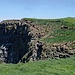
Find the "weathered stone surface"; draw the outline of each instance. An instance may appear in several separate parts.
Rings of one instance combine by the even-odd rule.
[[[67,43],[61,44],[63,43],[59,44],[55,43],[51,45],[48,45],[48,44],[38,40],[42,38],[45,37],[45,33],[46,35],[44,28],[39,26],[39,25],[34,24],[30,21],[26,20],[5,20],[7,21],[2,21],[0,24],[0,60],[1,62],[10,63],[15,63],[22,62],[24,63],[30,61],[42,60],[49,59],[54,59],[65,58],[69,57],[73,55],[75,55],[75,49],[71,47],[70,46],[70,45],[74,45],[75,43],[75,41],[71,43]],[[65,28],[65,29],[68,27],[61,27],[62,29]]]
[[[29,46],[28,48],[28,42],[32,41],[29,39],[31,39],[31,35],[27,34],[29,33],[29,28],[28,30],[29,26],[23,23],[21,23],[21,21],[16,22],[18,21],[5,21],[7,22],[3,21],[5,22],[1,22],[0,27],[0,47],[2,52],[3,58],[5,58],[6,61],[4,62],[9,63],[18,63],[19,61],[23,56],[27,51],[28,53],[29,48],[28,50]]]

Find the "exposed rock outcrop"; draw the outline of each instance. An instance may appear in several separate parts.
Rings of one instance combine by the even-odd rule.
[[[0,60],[1,62],[10,63],[14,63],[23,62],[23,63],[33,60],[31,61],[39,60],[50,59],[56,59],[61,58],[72,57],[70,56],[75,55],[75,48],[70,47],[70,45],[71,45],[75,44],[75,42],[62,44],[63,43],[59,44],[56,44],[48,45],[45,43],[41,41],[38,41],[42,38],[45,37],[46,31],[44,28],[44,27],[34,24],[30,21],[26,20],[5,20],[7,21],[2,21],[0,24]],[[61,27],[62,29],[66,27]]]
[[[23,23],[20,21],[3,21],[5,22],[1,22],[0,25],[0,46],[2,53],[1,58],[2,56],[5,60],[2,61],[9,63],[18,63],[19,61],[23,56],[27,51],[28,53],[29,48],[28,50],[29,47],[28,42],[32,41],[31,40],[31,37],[33,36],[29,35],[29,26],[27,25],[23,22]]]

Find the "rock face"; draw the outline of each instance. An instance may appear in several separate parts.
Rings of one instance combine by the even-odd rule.
[[[8,20],[6,21],[2,21],[0,24],[0,61],[7,63],[13,63],[24,62],[28,62],[30,59],[31,57],[33,60],[33,61],[42,58],[40,57],[42,50],[42,43],[37,40],[43,36],[44,35],[41,35],[37,26],[33,24],[31,24],[31,22],[26,20],[22,21],[24,20]]]
[[[0,24],[0,62],[11,63],[15,63],[22,62],[24,63],[30,61],[42,60],[50,58],[53,59],[64,58],[69,57],[73,55],[75,55],[75,49],[74,49],[69,46],[70,45],[73,44],[75,44],[75,42],[71,43],[68,45],[68,44],[67,43],[63,44],[58,44],[48,45],[45,43],[38,40],[41,39],[43,36],[43,38],[45,37],[45,33],[43,32],[45,32],[44,28],[32,23],[31,21],[25,20],[8,20],[6,21],[2,21]]]
[[[28,42],[32,41],[31,40],[31,35],[29,35],[29,26],[24,23],[25,22],[17,21],[8,21],[4,22],[1,22],[0,25],[0,50],[1,52],[0,53],[2,53],[0,57],[5,60],[1,60],[7,63],[18,63],[21,58],[22,58],[24,54],[28,52],[29,48],[28,50],[29,47]]]

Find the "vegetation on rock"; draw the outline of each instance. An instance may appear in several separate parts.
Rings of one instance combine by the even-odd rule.
[[[43,59],[41,60],[50,58],[53,59],[54,59],[70,57],[75,55],[75,46],[74,48],[75,44],[75,18],[73,18],[67,17],[69,18],[53,19],[42,19],[28,18],[24,18],[20,20],[5,20],[0,23],[0,53],[1,51],[0,56],[0,60],[1,60],[8,63],[15,63],[22,62],[24,63],[30,61],[32,59],[33,61]]]

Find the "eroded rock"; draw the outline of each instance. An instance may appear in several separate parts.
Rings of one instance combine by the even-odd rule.
[[[71,43],[66,43],[62,44],[62,43],[59,44],[55,43],[51,45],[48,45],[48,44],[41,41],[39,41],[39,39],[44,38],[46,33],[45,34],[45,30],[47,32],[44,28],[32,23],[31,21],[23,20],[12,20],[8,21],[2,21],[0,24],[0,60],[1,62],[10,63],[15,63],[22,62],[24,63],[30,61],[42,60],[49,59],[54,59],[65,58],[69,57],[73,55],[75,55],[75,49],[69,46],[73,44],[74,46],[75,42],[75,41]],[[68,27],[63,27],[65,26],[61,27],[61,29],[68,29]]]

